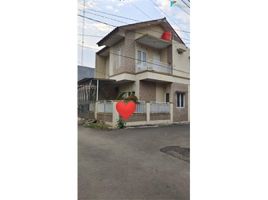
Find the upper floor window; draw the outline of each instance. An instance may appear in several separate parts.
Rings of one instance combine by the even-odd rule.
[[[137,53],[137,64],[142,64],[146,63],[147,56],[145,51],[138,50]]]
[[[115,58],[114,63],[115,61],[114,65],[115,63],[115,68],[119,68],[121,65],[121,49],[117,49],[115,52]]]
[[[177,107],[182,108],[186,107],[185,106],[185,93],[181,92],[177,92],[176,94],[177,100],[176,104],[177,102]]]

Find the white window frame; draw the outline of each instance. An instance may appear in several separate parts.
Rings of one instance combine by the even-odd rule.
[[[136,54],[136,58],[137,60],[136,64],[139,66],[145,66],[147,62],[148,56],[148,54],[146,50],[142,49],[137,49]],[[138,57],[139,54],[139,50],[141,53],[141,58],[139,61],[139,55]],[[144,58],[144,53],[145,55],[145,61],[143,60]]]
[[[115,69],[116,69],[120,68],[121,64],[121,48],[117,48],[119,49],[116,49],[116,54],[117,54],[119,55],[115,55]]]
[[[179,108],[185,108],[185,93],[183,92],[176,92],[176,107]],[[180,98],[179,105],[178,104],[178,96]],[[183,96],[183,106],[181,105],[182,103],[181,99],[182,99]]]

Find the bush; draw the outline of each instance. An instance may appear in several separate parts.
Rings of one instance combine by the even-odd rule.
[[[137,103],[138,99],[136,96],[132,95],[133,96],[128,96],[126,99],[126,101],[132,101],[136,103]]]
[[[121,116],[117,121],[117,127],[120,129],[122,129],[126,127],[126,122],[125,121],[121,119]]]
[[[106,129],[106,130],[110,128],[110,126],[101,121],[93,120],[95,121],[88,121],[83,124],[84,127],[89,128],[102,129]]]

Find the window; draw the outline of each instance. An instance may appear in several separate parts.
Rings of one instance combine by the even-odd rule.
[[[137,58],[138,56],[137,60],[137,64],[144,64],[146,61],[146,56],[147,58],[146,53],[145,51],[138,50],[137,53]]]
[[[115,54],[115,67],[116,69],[120,67],[121,63],[121,49],[117,49],[115,52],[116,56]]]
[[[176,93],[177,99],[177,107],[183,108],[184,106],[185,108],[185,93],[179,92]]]
[[[169,93],[166,93],[166,103],[170,102],[170,100]]]

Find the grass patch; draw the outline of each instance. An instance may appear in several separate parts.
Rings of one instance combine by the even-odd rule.
[[[103,122],[99,121],[94,121],[96,122],[85,122],[83,125],[83,127],[90,128],[98,129],[107,130],[111,129],[111,126],[108,125]]]

